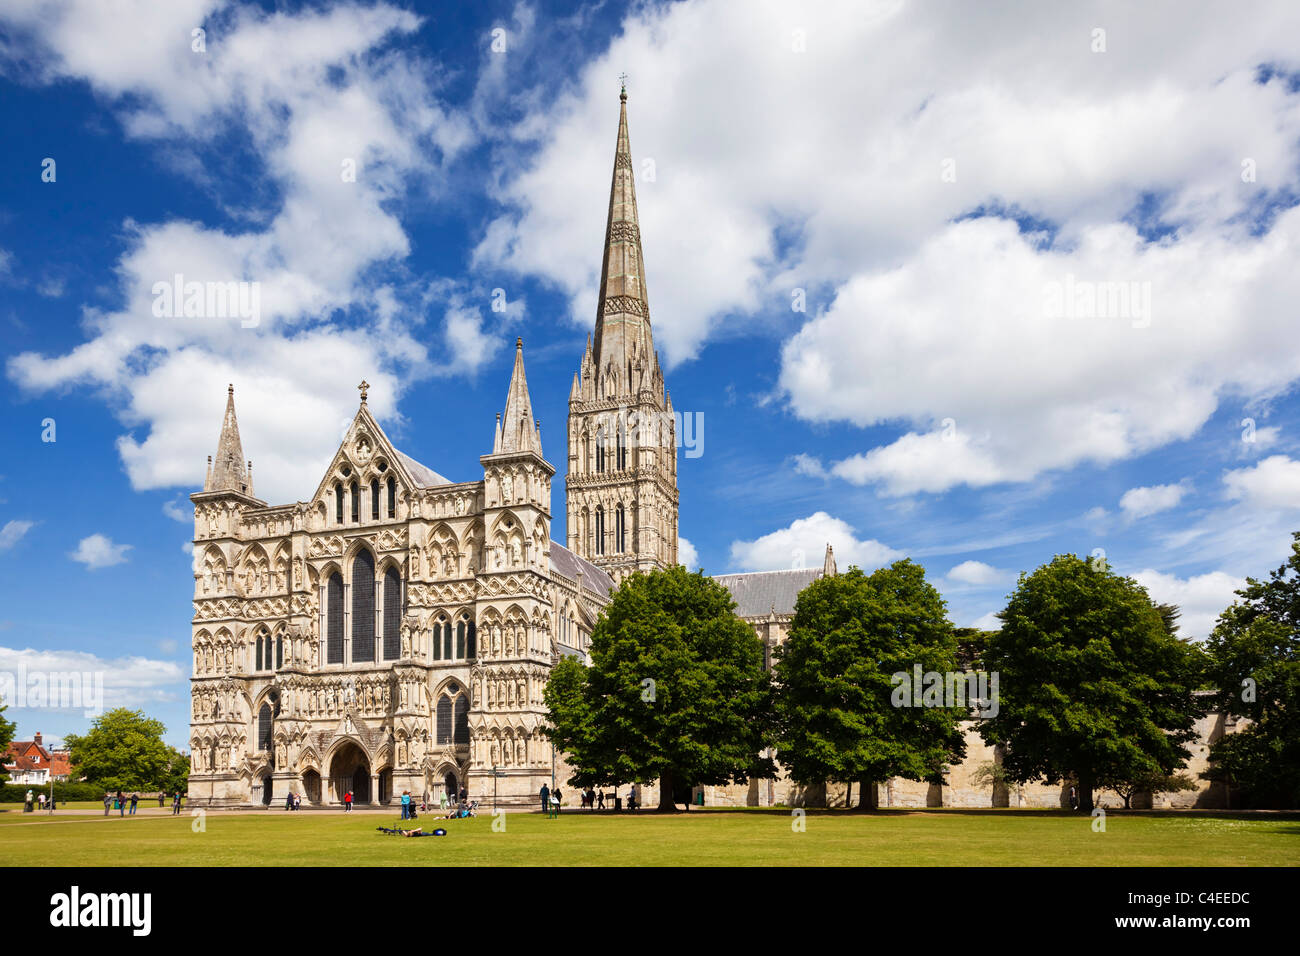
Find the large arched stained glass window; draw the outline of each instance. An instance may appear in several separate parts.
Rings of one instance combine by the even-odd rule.
[[[344,641],[344,588],[341,575],[336,571],[330,577],[327,584],[326,615],[326,662],[332,664],[343,663],[344,655],[343,647]]]
[[[453,708],[451,698],[444,694],[439,699],[436,712],[436,741],[439,745],[452,743],[453,731]]]
[[[351,593],[352,597],[351,618],[352,640],[352,662],[373,661],[375,656],[375,573],[374,560],[369,551],[361,550],[353,560]]]
[[[454,743],[459,744],[469,744],[469,727],[468,723],[469,703],[468,697],[462,694],[455,699],[454,708]]]
[[[272,748],[272,711],[269,703],[263,703],[259,711],[258,722],[257,750],[265,752],[269,752]]]
[[[396,568],[390,567],[384,575],[383,610],[383,656],[385,660],[396,660],[400,655],[400,630],[402,594],[400,575]]]

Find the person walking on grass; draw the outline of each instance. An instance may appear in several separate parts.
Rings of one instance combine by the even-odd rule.
[[[132,792],[130,799],[130,815],[135,815],[137,810],[137,806],[139,798],[138,792]]]
[[[105,791],[103,799],[104,812],[104,816],[108,817],[112,800],[110,792]]]
[[[540,799],[543,812],[549,814],[549,807],[550,789],[544,782],[540,789]]]
[[[178,789],[173,795],[172,808],[172,815],[179,815],[181,808],[181,794]]]
[[[345,795],[345,812],[352,812],[353,796],[353,792],[349,790]]]
[[[165,795],[164,791],[160,790],[158,794],[158,807],[163,809],[165,799]]]
[[[409,791],[403,791],[401,798],[401,819],[405,820],[410,819],[411,799]]]
[[[119,811],[119,818],[124,817],[126,806],[126,797],[120,789],[115,796],[115,806]]]

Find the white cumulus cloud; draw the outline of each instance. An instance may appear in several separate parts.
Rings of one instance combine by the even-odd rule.
[[[125,554],[133,546],[124,544],[116,544],[103,534],[96,533],[82,539],[75,551],[68,554],[71,559],[83,564],[90,570],[100,569],[127,562]]]
[[[832,546],[838,569],[845,570],[852,565],[870,571],[903,557],[901,553],[873,539],[859,540],[852,525],[821,510],[807,517],[795,520],[787,527],[769,533],[751,541],[734,540],[730,547],[730,564],[734,569],[759,571],[822,566],[827,544]]]

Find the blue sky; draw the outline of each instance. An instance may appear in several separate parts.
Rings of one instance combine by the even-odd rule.
[[[676,410],[703,415],[703,455],[679,461],[682,551],[712,573],[816,563],[830,540],[843,568],[911,557],[924,564],[958,624],[991,626],[1017,576],[1062,552],[1095,553],[1184,609],[1185,632],[1203,637],[1242,579],[1279,565],[1300,522],[1300,454],[1295,437],[1300,166],[1299,14],[1289,2],[1261,3],[1253,16],[1174,16],[1175,5],[1102,3],[991,12],[950,5],[748,3],[698,0],[669,4],[232,4],[214,0],[122,5],[19,0],[1,12],[0,328],[4,328],[4,460],[0,467],[0,670],[93,670],[105,674],[106,703],[144,707],[185,743],[192,583],[188,500],[215,445],[230,381],[259,495],[276,503],[310,496],[367,379],[371,406],[401,449],[456,481],[474,478],[505,395],[515,336],[521,336],[546,454],[563,471],[567,392],[593,318],[621,75],[625,71],[652,320]],[[256,280],[262,291],[260,322],[155,316],[153,286],[178,272],[198,281]],[[54,737],[86,727],[81,711],[10,707],[21,734]],[[563,484],[553,490],[554,529],[563,529]]]

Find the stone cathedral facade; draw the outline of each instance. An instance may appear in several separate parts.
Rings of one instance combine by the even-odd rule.
[[[404,791],[434,799],[461,791],[508,806],[534,805],[540,785],[569,775],[540,728],[544,718],[543,690],[550,668],[562,655],[585,654],[591,630],[616,581],[630,572],[677,562],[676,456],[671,403],[653,344],[637,215],[624,94],[621,103],[596,324],[573,381],[568,428],[567,547],[551,539],[552,464],[545,458],[526,380],[522,342],[517,342],[513,372],[481,471],[468,481],[451,481],[396,448],[369,410],[363,381],[357,413],[312,496],[292,504],[270,505],[255,495],[251,463],[244,458],[231,385],[217,447],[194,503],[194,598],[190,800],[200,806],[279,804],[292,791],[310,805],[337,805],[350,790],[357,804],[388,803]]]

